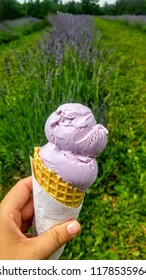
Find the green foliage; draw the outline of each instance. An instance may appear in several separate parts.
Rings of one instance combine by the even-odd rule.
[[[30,16],[42,19],[49,13],[56,13],[56,12],[58,8],[57,2],[52,0],[44,0],[42,1],[38,0],[34,1],[32,0],[26,1],[25,0],[23,4],[21,4],[15,0],[1,0],[0,3],[0,21],[11,19],[9,20],[20,18],[24,16]]]
[[[11,41],[12,40],[12,36],[8,33],[6,32],[0,31],[0,44],[3,43],[7,43]]]
[[[1,0],[0,3],[0,21],[8,19],[14,19],[19,18],[23,16],[24,16],[24,14],[23,10],[22,5],[15,0]]]
[[[100,10],[98,3],[100,1],[96,0],[83,0],[81,1],[82,5],[82,13],[85,14],[92,14],[94,15],[99,14],[99,8]]]
[[[146,13],[146,0],[117,0],[115,4],[115,14],[121,15],[122,14],[127,14],[142,15]]]
[[[66,2],[55,0],[33,0],[25,1],[21,4],[15,0],[1,0],[0,5],[0,21],[8,19],[14,19],[19,18],[25,16],[29,16],[36,17],[42,19],[49,14],[57,13],[55,12],[59,11],[66,13],[77,14],[105,15],[123,15],[127,14],[138,15],[142,15],[146,14],[146,0],[118,0],[113,4],[108,4],[105,0],[105,5],[102,7],[99,6],[99,0],[92,0],[70,1],[64,1]]]
[[[105,3],[104,7],[101,8],[101,13],[107,15],[141,15],[145,15],[146,13],[146,0],[116,0],[114,4],[110,5],[112,4]]]
[[[123,15],[127,14],[138,15],[142,15],[146,14],[146,0],[118,0],[113,4],[108,4],[105,0],[105,5],[102,7],[99,6],[99,1],[89,0],[84,0],[76,2],[74,1],[70,1],[68,2],[63,4],[62,1],[58,6],[58,10],[63,11],[61,12],[66,12],[74,14],[80,13],[84,14],[103,15]]]
[[[31,0],[27,2],[29,3],[25,3],[24,6],[25,11],[27,15],[27,16],[31,16],[36,17],[41,19],[45,18],[43,17],[47,15],[50,13],[56,13],[57,9],[57,5],[56,5],[55,1],[50,0],[46,0],[40,1],[41,0],[31,1]]]

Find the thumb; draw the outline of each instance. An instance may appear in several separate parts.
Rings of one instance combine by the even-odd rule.
[[[31,243],[33,253],[35,258],[33,259],[40,259],[38,260],[47,259],[51,255],[58,249],[63,245],[70,240],[80,232],[81,228],[80,224],[75,220],[71,220],[61,224],[54,227],[53,227],[44,233],[32,239],[31,238],[32,245]]]

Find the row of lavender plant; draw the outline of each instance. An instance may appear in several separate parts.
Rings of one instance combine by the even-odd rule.
[[[33,154],[33,147],[36,145],[41,145],[45,143],[44,134],[44,124],[47,117],[59,104],[67,102],[80,102],[89,106],[97,113],[99,104],[98,95],[98,88],[100,64],[99,55],[97,49],[97,43],[99,35],[94,28],[94,22],[92,16],[86,16],[56,15],[49,18],[53,25],[53,29],[44,32],[40,40],[36,42],[35,46],[30,43],[29,48],[18,51],[15,46],[10,56],[5,57],[1,65],[1,79],[0,90],[2,98],[2,123],[1,130],[3,137],[3,154],[9,152],[11,158],[14,158],[15,166],[17,157],[20,162],[24,162],[25,168],[29,166],[29,154]]]
[[[13,28],[17,28],[21,26],[29,23],[30,24],[41,22],[41,20],[33,17],[25,17],[23,18],[22,18],[14,20],[7,20],[0,22],[0,31],[8,32]]]
[[[83,87],[82,82],[87,83],[91,78],[95,64],[97,65],[97,57],[98,55],[97,50],[94,46],[94,27],[93,18],[89,16],[77,16],[62,15],[58,16],[53,16],[48,19],[52,22],[54,27],[51,32],[49,32],[47,38],[45,34],[38,46],[45,64],[47,60],[49,67],[50,67],[46,78],[46,90],[49,94],[50,90],[54,88],[54,82],[55,84],[55,89],[57,89],[57,100],[60,102],[72,101],[78,98],[82,95]],[[60,97],[58,100],[58,94]]]
[[[102,16],[102,18],[104,18],[112,20],[116,20],[124,22],[130,25],[132,25],[144,27],[146,26],[146,15],[138,15],[140,16],[136,15],[119,15],[117,16]]]

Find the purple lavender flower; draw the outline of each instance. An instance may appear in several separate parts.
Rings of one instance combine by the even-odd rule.
[[[5,58],[5,66],[6,72],[9,77],[11,76],[11,74],[9,66],[9,62],[6,56]]]

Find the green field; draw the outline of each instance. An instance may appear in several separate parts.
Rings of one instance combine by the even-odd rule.
[[[106,150],[98,157],[99,172],[97,180],[87,192],[79,218],[82,228],[81,234],[67,244],[61,259],[132,259],[146,259],[146,175],[145,167],[146,163],[146,72],[146,50],[145,45],[146,37],[145,33],[130,26],[126,26],[121,23],[98,18],[94,18],[94,49],[98,51],[91,68],[85,59],[81,60],[73,45],[72,50],[65,46],[63,57],[63,63],[59,66],[54,64],[53,53],[51,62],[45,47],[51,38],[47,30],[28,35],[26,40],[23,38],[0,48],[0,89],[1,99],[0,103],[1,125],[0,131],[1,139],[1,185],[1,199],[9,188],[20,178],[30,174],[29,155],[33,155],[33,147],[45,144],[44,130],[44,124],[47,117],[60,103],[71,102],[80,102],[90,107],[93,111],[98,122],[102,122],[109,129],[109,140]]]

